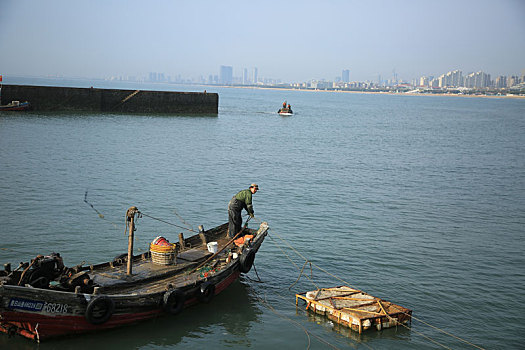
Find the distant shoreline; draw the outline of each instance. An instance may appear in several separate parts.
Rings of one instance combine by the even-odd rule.
[[[338,93],[370,94],[386,95],[399,96],[435,96],[458,97],[483,98],[500,98],[521,99],[525,99],[525,96],[517,95],[477,95],[463,94],[441,93],[423,93],[401,92],[373,91],[348,91],[340,90],[300,89],[288,88],[268,87],[246,86],[218,85],[200,85],[203,86],[227,88],[250,89],[272,90],[277,91],[296,91],[315,92]]]
[[[260,86],[250,85],[215,85],[199,83],[190,83],[192,84],[183,83],[179,84],[159,82],[146,83],[152,85],[161,85],[166,84],[169,86],[198,86],[202,87],[206,90],[210,90],[214,88],[258,89],[263,90],[286,91],[324,92],[331,93],[373,94],[399,96],[435,96],[458,97],[481,98],[498,98],[525,99],[524,95],[489,95],[446,93],[425,93],[403,92],[379,91],[351,90],[336,90],[314,89],[309,89],[285,87]],[[59,85],[55,83],[67,82],[68,79],[76,81],[84,82],[81,85],[88,87],[97,85],[96,83],[101,81],[109,83],[103,88],[110,88],[112,82],[99,79],[77,78],[71,78],[35,77],[13,76],[15,81],[11,82],[4,81],[3,85],[26,85],[29,83],[24,81],[17,82],[16,79],[21,79],[34,80],[28,85],[38,84],[38,80],[51,80],[55,82],[52,86],[69,87],[81,87],[81,86],[65,84]],[[145,82],[122,81],[121,83],[132,86],[136,88],[144,89],[145,88],[136,86],[145,84]],[[166,90],[160,89],[160,91],[174,91],[170,89]],[[122,86],[116,88],[122,89]],[[146,88],[145,90],[150,90]]]

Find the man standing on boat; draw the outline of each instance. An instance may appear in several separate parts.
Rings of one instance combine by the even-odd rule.
[[[242,190],[237,193],[230,201],[228,205],[228,212],[229,220],[228,233],[229,237],[233,238],[241,229],[242,223],[242,219],[241,215],[242,209],[245,209],[251,217],[254,217],[254,212],[252,202],[252,195],[256,193],[259,189],[258,184],[252,183],[248,189]]]

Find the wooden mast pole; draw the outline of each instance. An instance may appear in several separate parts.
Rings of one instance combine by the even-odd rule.
[[[132,270],[133,248],[134,239],[135,223],[135,214],[140,213],[136,207],[130,207],[128,210],[126,215],[127,225],[129,225],[128,243],[128,247],[127,270],[127,275],[130,276],[132,275]]]

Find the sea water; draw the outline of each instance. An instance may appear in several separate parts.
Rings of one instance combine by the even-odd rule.
[[[219,115],[201,116],[134,115],[95,113],[0,113],[0,262],[16,265],[43,253],[60,252],[68,266],[104,262],[127,250],[124,216],[130,206],[172,225],[144,216],[137,223],[135,253],[147,251],[148,243],[160,234],[175,243],[186,226],[196,230],[201,223],[206,229],[227,222],[227,202],[237,192],[255,181],[261,189],[254,197],[255,218],[249,225],[256,228],[256,221],[267,221],[271,229],[255,260],[255,268],[208,304],[185,309],[181,315],[165,317],[114,330],[45,342],[38,349],[78,349],[109,348],[141,349],[212,348],[296,349],[353,348],[361,349],[484,348],[522,348],[525,343],[525,253],[525,99],[398,95],[200,87],[183,86],[174,90],[219,92]],[[295,305],[295,293],[346,284],[413,310],[414,319],[409,329],[401,327],[359,335],[305,310],[305,304]],[[0,348],[32,349],[38,346],[26,340],[0,335]],[[281,118],[276,112],[286,99],[296,114]]]

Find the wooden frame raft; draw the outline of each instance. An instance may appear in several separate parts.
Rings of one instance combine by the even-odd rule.
[[[298,305],[298,300],[301,299],[307,303],[306,309],[328,317],[331,320],[360,333],[366,330],[373,328],[379,330],[396,326],[402,324],[406,324],[411,322],[412,310],[403,307],[370,295],[364,292],[345,286],[340,286],[331,288],[323,288],[313,291],[296,294],[296,305]]]

